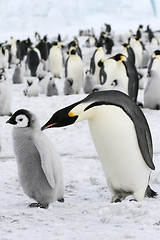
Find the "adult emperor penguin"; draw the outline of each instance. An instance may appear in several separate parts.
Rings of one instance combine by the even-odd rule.
[[[143,44],[140,38],[133,36],[130,38],[130,42],[129,42],[131,47],[132,47],[133,50],[135,55],[135,64],[136,68],[140,68],[142,67],[142,63],[143,51],[145,49]]]
[[[0,69],[3,73],[0,73],[0,116],[9,115],[11,115],[11,101],[12,97],[11,90],[11,86],[9,81],[6,76],[5,72],[3,72],[4,70],[5,69]]]
[[[63,68],[63,57],[61,47],[61,43],[55,42],[54,42],[52,47],[50,48],[49,57],[49,69],[52,73],[54,77],[61,78],[61,76]]]
[[[37,69],[39,65],[41,59],[41,55],[39,50],[37,49],[39,48],[30,48],[28,51],[27,55],[27,59],[26,61],[28,68],[30,71],[30,75],[33,76],[37,76]]]
[[[64,188],[62,168],[60,159],[50,140],[48,138],[41,130],[36,116],[29,111],[24,109],[20,109],[14,113],[7,123],[11,124],[14,126],[12,134],[13,142],[13,146],[18,168],[18,172],[20,183],[22,187],[24,192],[31,198],[37,201],[37,203],[32,203],[28,206],[33,207],[48,208],[49,204],[54,201],[64,201],[63,197],[64,193]]]
[[[116,54],[116,55],[108,59],[99,62],[98,64],[101,68],[100,73],[100,81],[107,90],[118,90],[123,92],[130,96],[135,102],[137,99],[139,82],[138,75],[136,68],[133,62],[128,59],[127,57],[122,54]]]
[[[149,74],[150,70],[152,70],[156,71],[159,75],[160,77],[160,50],[155,50],[152,55],[148,66],[148,72]]]
[[[133,49],[130,47],[129,43],[124,43],[123,46],[124,47],[122,53],[123,54],[131,61],[135,64],[135,55]]]
[[[111,202],[115,202],[123,200],[127,195],[132,195],[136,201],[141,201],[144,199],[145,193],[151,197],[157,194],[147,185],[150,177],[151,171],[155,169],[152,159],[153,152],[151,135],[147,121],[141,110],[131,98],[119,91],[107,90],[109,91],[101,91],[92,93],[82,100],[64,108],[56,112],[50,119],[41,129],[43,130],[48,128],[65,126],[84,120],[88,120],[91,135],[100,159],[108,184],[108,186],[111,192]]]
[[[90,69],[91,73],[94,77],[95,79],[95,83],[98,84],[100,83],[100,76],[99,78],[100,66],[99,68],[98,63],[101,59],[105,59],[105,53],[101,44],[98,43],[97,45],[97,49],[94,52],[90,60]]]
[[[160,77],[158,73],[154,70],[150,70],[148,80],[147,78],[147,83],[145,87],[144,94],[144,107],[146,108],[155,109],[159,110],[160,108],[160,96],[159,92],[160,86]]]
[[[80,56],[77,54],[76,49],[72,49],[70,52],[69,56],[66,61],[65,68],[65,77],[68,78],[68,77],[73,79],[73,89],[75,94],[81,93],[80,92],[82,86],[83,80],[83,62]]]

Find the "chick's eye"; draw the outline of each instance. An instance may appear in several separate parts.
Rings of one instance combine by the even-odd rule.
[[[23,120],[23,118],[20,118],[19,121],[22,122]]]
[[[118,82],[119,81],[115,80],[110,84],[113,86],[117,86]]]

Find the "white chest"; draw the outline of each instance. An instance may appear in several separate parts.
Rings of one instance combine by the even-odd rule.
[[[119,107],[108,105],[103,105],[105,106],[98,107],[94,117],[89,120],[89,125],[91,134],[103,168],[108,182],[111,182],[114,188],[118,189],[122,188],[128,190],[131,185],[138,184],[138,182],[143,182],[144,185],[148,179],[150,171],[143,158],[140,151],[138,143],[134,125],[132,121],[128,115]]]

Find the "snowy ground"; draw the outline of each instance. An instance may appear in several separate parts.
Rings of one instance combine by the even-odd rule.
[[[18,181],[16,161],[13,154],[11,134],[12,130],[12,126],[6,124],[8,116],[0,117],[0,132],[2,148],[0,155],[0,184],[1,194],[0,217],[0,240],[33,240],[37,239],[44,240],[77,240],[81,239],[86,240],[105,240],[136,239],[157,240],[160,236],[160,195],[155,199],[146,199],[142,202],[131,202],[127,199],[121,203],[110,204],[110,194],[106,182],[102,168],[89,133],[87,122],[81,122],[68,127],[46,130],[45,132],[52,141],[61,157],[64,169],[65,191],[65,203],[55,203],[51,204],[48,210],[39,209],[31,209],[26,206],[33,201],[23,193]],[[55,79],[59,90],[59,96],[47,97],[43,94],[37,97],[27,97],[22,94],[26,83],[18,85],[12,85],[12,113],[21,108],[25,108],[35,113],[42,125],[48,120],[55,111],[85,97],[83,91],[78,95],[63,96],[63,79]],[[160,116],[160,111],[143,109],[145,115],[149,123],[152,135],[154,147],[154,161],[156,168],[152,173],[150,181],[151,187],[160,194],[160,152],[159,148],[160,144],[160,132],[159,128]],[[89,49],[82,47],[84,56],[84,64],[86,69],[89,62],[89,56],[93,53],[93,49]],[[143,101],[143,90],[139,90],[139,100]],[[9,69],[7,74],[11,77],[14,69]],[[85,40],[82,37],[81,44]]]

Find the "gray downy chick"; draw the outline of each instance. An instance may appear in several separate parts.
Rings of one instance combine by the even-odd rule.
[[[73,87],[73,79],[71,77],[67,77],[65,80],[64,85],[63,92],[64,90],[64,95],[70,95],[75,93]]]
[[[53,76],[51,76],[48,82],[47,87],[46,96],[51,96],[58,95],[58,90]]]
[[[63,178],[63,174],[61,162],[59,156],[48,138],[40,129],[39,124],[35,115],[28,111],[24,109],[20,109],[14,113],[7,123],[12,124],[14,127],[12,133],[13,142],[13,146],[18,168],[18,174],[21,187],[22,186],[23,190],[30,198],[34,199],[38,203],[32,203],[28,206],[33,207],[48,208],[50,203],[57,201],[63,202],[64,188]]]

